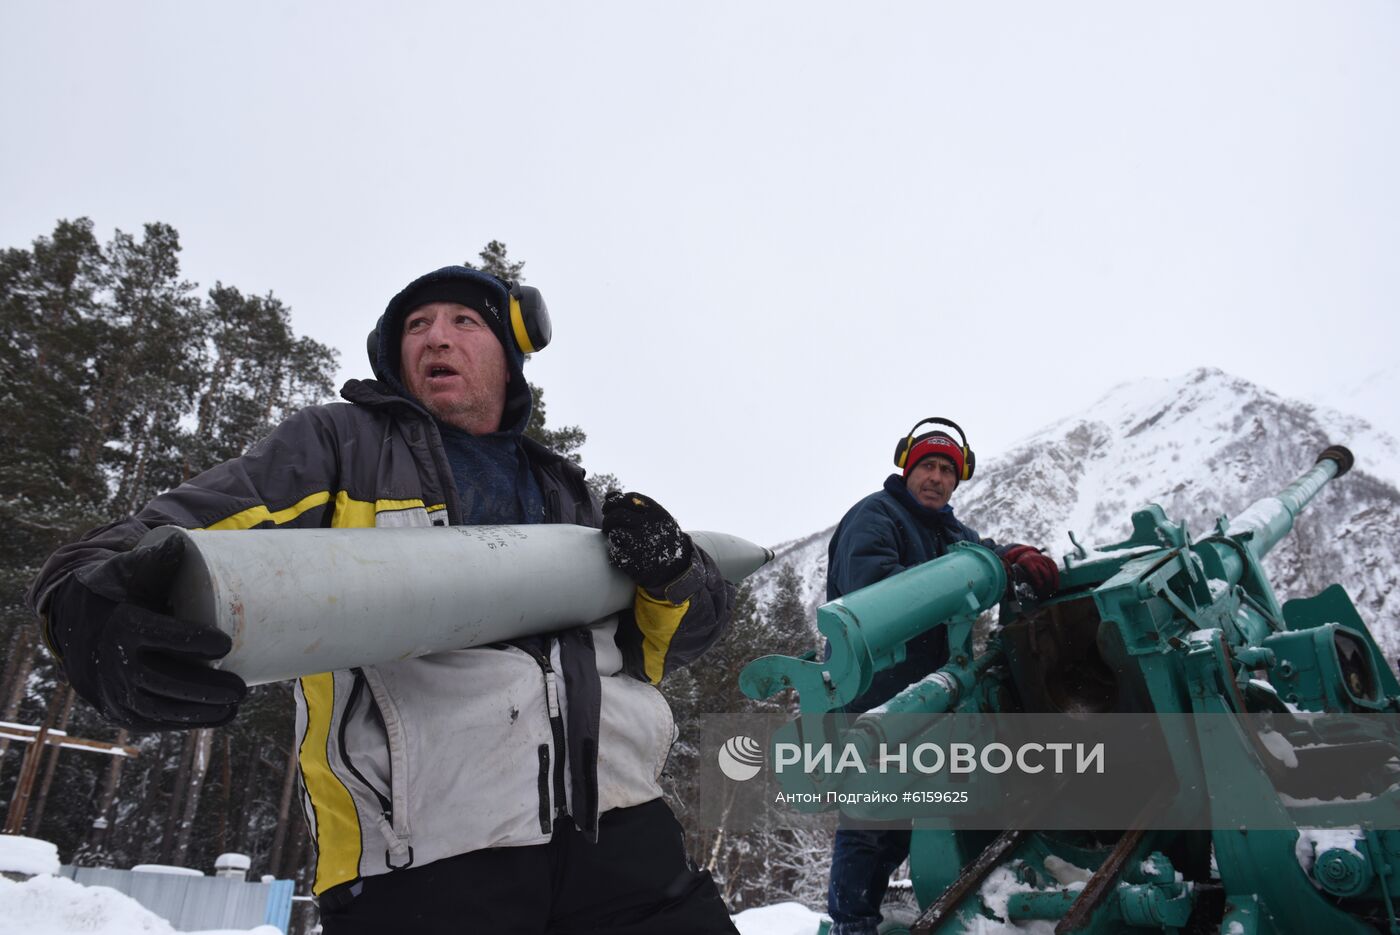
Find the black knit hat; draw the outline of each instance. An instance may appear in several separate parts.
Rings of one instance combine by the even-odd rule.
[[[400,362],[400,346],[403,324],[408,314],[415,309],[434,302],[451,302],[469,307],[479,312],[504,350],[511,379],[508,390],[506,411],[502,425],[509,425],[518,421],[521,408],[528,415],[530,400],[528,385],[523,376],[524,354],[509,331],[510,292],[507,284],[489,273],[463,266],[446,266],[419,277],[410,283],[390,300],[369,339],[368,354],[375,377],[401,395],[410,396],[402,382]]]

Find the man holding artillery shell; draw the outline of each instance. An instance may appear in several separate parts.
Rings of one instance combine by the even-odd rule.
[[[314,886],[327,934],[384,931],[526,933],[573,931],[706,933],[735,931],[711,878],[688,863],[679,825],[662,799],[657,780],[676,731],[656,682],[702,654],[723,632],[733,604],[733,588],[663,508],[643,495],[613,493],[599,507],[578,466],[523,436],[532,405],[522,361],[550,341],[549,315],[537,290],[455,265],[420,276],[391,300],[368,341],[375,381],[350,380],[341,393],[348,402],[310,407],[287,420],[247,453],[159,496],[134,516],[93,531],[50,557],[29,595],[51,647],[78,693],[116,723],[143,730],[218,726],[234,718],[247,687],[236,673],[209,667],[232,648],[226,632],[171,615],[168,590],[186,547],[180,536],[137,548],[147,531],[166,524],[192,529],[389,527],[561,523],[602,527],[610,561],[637,585],[631,607],[606,619],[496,643],[303,676],[296,683],[296,727],[305,814],[318,852]]]

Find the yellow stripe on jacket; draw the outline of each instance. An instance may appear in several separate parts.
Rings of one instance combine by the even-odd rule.
[[[334,511],[331,524],[333,528],[354,528],[375,527],[377,514],[384,512],[394,512],[413,509],[425,509],[429,515],[445,509],[445,503],[426,506],[421,499],[379,499],[372,501],[359,500],[351,497],[347,491],[342,490],[336,494]]]
[[[268,521],[279,525],[289,522],[308,510],[326,503],[331,499],[328,491],[319,491],[305,497],[292,506],[276,511],[270,511],[266,505],[260,504],[227,517],[204,528],[211,530],[237,530],[248,529]]]
[[[299,679],[306,706],[306,730],[297,753],[303,781],[314,812],[317,851],[316,874],[312,889],[318,896],[332,886],[358,879],[361,854],[362,831],[357,810],[348,790],[335,774],[329,763],[330,728],[334,709],[334,673],[323,673]]]
[[[679,605],[653,598],[639,587],[634,604],[634,617],[643,637],[642,648],[645,675],[653,685],[659,684],[665,672],[665,659],[673,638],[690,605],[689,599]]]

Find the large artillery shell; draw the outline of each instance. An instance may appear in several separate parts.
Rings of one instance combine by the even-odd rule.
[[[146,535],[144,545],[173,534],[187,538],[186,555],[171,592],[174,616],[224,629],[233,639],[232,651],[216,664],[256,684],[497,642],[600,620],[631,605],[635,585],[608,562],[603,534],[593,528],[552,524],[517,526],[460,526],[402,529],[315,529],[194,531],[165,526]],[[723,533],[691,532],[695,543],[713,558],[728,580],[738,582],[771,559],[772,551]]]

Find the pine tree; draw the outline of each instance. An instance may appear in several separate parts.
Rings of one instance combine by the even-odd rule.
[[[466,265],[472,268],[480,269],[506,281],[524,282],[522,273],[525,261],[509,261],[507,254],[507,247],[503,242],[492,239],[478,254],[480,265],[476,266],[467,261]]]
[[[243,451],[295,409],[329,396],[336,355],[330,348],[292,333],[289,310],[271,295],[252,297],[218,283],[203,299],[179,274],[179,236],[170,225],[146,224],[140,238],[118,231],[106,246],[97,243],[90,220],[59,221],[51,235],[36,239],[29,249],[0,249],[0,415],[11,429],[0,457],[0,625],[0,645],[5,652],[0,719],[39,722],[51,698],[71,734],[137,745],[143,755],[129,762],[49,748],[42,766],[43,783],[27,831],[57,842],[64,857],[80,849],[88,860],[127,866],[157,857],[163,843],[184,844],[189,864],[208,867],[221,843],[242,839],[256,859],[266,858],[281,805],[291,707],[287,686],[255,687],[237,720],[206,737],[212,757],[193,757],[200,732],[134,735],[112,729],[85,702],[72,705],[49,658],[37,652],[36,627],[22,596],[47,554],[90,527],[132,511],[156,493]],[[0,743],[0,799],[13,783],[18,754]],[[185,796],[191,768],[211,765],[201,796]],[[168,817],[189,818],[179,834],[167,834]],[[92,827],[99,815],[109,823],[105,830]]]
[[[786,562],[779,568],[775,581],[775,592],[773,600],[766,613],[766,619],[773,643],[778,647],[769,651],[792,655],[798,655],[813,647],[815,632],[803,599],[802,582],[792,562]]]
[[[0,687],[0,720],[16,720],[50,694],[54,685],[38,652],[39,641],[23,597],[45,556],[75,532],[92,524],[108,494],[98,458],[79,458],[80,450],[92,450],[90,402],[98,376],[92,363],[99,358],[109,331],[101,299],[112,278],[107,259],[93,234],[90,221],[60,222],[50,237],[37,238],[30,249],[0,250],[0,417],[7,427],[6,444],[0,448],[0,521],[6,532],[0,539],[0,644],[7,648],[4,682]],[[9,751],[10,741],[0,739],[0,758]],[[0,759],[1,773],[8,760]]]

